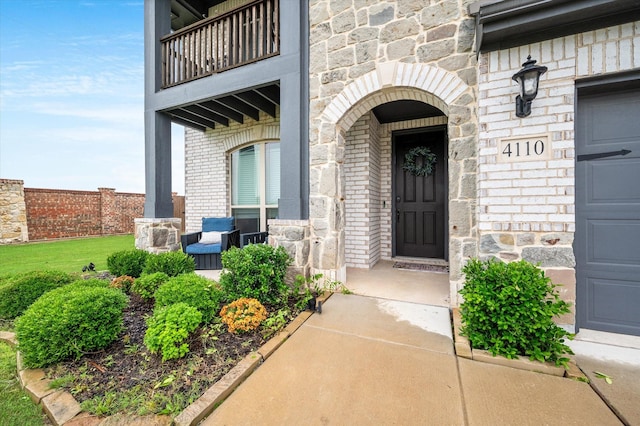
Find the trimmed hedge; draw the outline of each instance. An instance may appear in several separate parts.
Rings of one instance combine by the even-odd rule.
[[[122,328],[123,312],[128,299],[120,290],[98,286],[96,282],[88,283],[79,280],[73,284],[50,291],[41,297],[25,311],[23,315],[16,320],[15,329],[25,367],[33,368],[43,367],[70,358],[78,358],[87,352],[95,351],[106,347],[117,338]]]
[[[554,323],[554,318],[570,312],[570,304],[560,299],[556,287],[540,268],[524,260],[508,263],[493,260],[483,261],[472,259],[461,269],[465,275],[465,286],[459,291],[465,300],[460,307],[462,323],[461,333],[468,338],[474,348],[487,350],[494,355],[500,355],[512,359],[522,355],[527,356],[532,360],[554,362],[558,365],[566,365],[569,359],[563,355],[572,351],[564,342],[566,338],[571,339],[572,335]]]
[[[72,282],[72,276],[63,272],[50,270],[52,271],[34,271],[21,274],[5,279],[0,287],[0,318],[12,319],[20,315],[34,302],[41,296],[49,291]]]
[[[157,308],[183,302],[199,310],[202,314],[202,318],[203,322],[208,323],[219,311],[221,302],[224,297],[223,292],[215,282],[194,273],[190,273],[171,278],[165,283],[160,286],[154,295]]]
[[[154,296],[154,294],[161,285],[169,280],[169,276],[163,272],[157,272],[150,274],[144,274],[140,277],[135,280],[131,287],[131,292],[135,293],[144,299],[152,299]]]
[[[269,245],[261,244],[251,244],[241,249],[234,247],[221,253],[221,258],[224,269],[220,277],[220,284],[228,296],[229,300],[234,300],[242,298],[254,298],[262,303],[279,306],[284,304],[287,295],[291,290],[285,282],[285,277],[287,269],[292,260],[282,246],[275,248]]]
[[[147,259],[150,254],[144,250],[136,249],[131,250],[126,250],[115,252],[108,256],[107,261],[108,271],[116,277],[123,276],[129,276],[136,278],[141,275]]]
[[[152,274],[158,272],[163,272],[169,276],[172,277],[193,272],[195,269],[195,262],[192,257],[181,251],[176,251],[157,254],[149,254],[144,267],[143,272],[146,274]]]

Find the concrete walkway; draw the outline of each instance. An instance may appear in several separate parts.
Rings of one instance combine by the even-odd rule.
[[[448,308],[363,296],[334,294],[324,305],[322,315],[315,314],[269,358],[219,407],[202,423],[206,425],[357,425],[364,424],[431,425],[569,425],[620,425],[620,421],[587,383],[458,358],[454,354]]]

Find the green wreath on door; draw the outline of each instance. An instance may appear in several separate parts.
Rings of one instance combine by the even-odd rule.
[[[437,160],[436,156],[428,147],[420,146],[421,147],[416,147],[408,151],[405,155],[403,169],[404,170],[418,177],[427,176],[433,174]],[[417,165],[417,159],[423,157],[422,166]]]

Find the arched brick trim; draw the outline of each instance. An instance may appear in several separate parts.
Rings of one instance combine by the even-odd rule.
[[[335,124],[346,130],[362,115],[377,105],[394,100],[407,99],[419,100],[430,104],[442,110],[445,115],[449,116],[449,106],[461,95],[468,90],[468,86],[455,74],[429,65],[421,64],[385,63],[379,65],[377,69],[362,76],[345,87],[327,106],[321,115],[323,122]],[[403,87],[420,90],[398,90]]]
[[[245,130],[236,133],[222,141],[226,153],[236,148],[246,144],[269,140],[280,140],[280,127],[278,123],[274,125],[257,125]]]

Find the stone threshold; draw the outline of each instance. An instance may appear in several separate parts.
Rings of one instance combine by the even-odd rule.
[[[472,349],[468,339],[460,334],[460,331],[462,323],[459,308],[451,308],[454,332],[454,348],[457,356],[481,362],[529,371],[563,377],[588,382],[588,378],[580,369],[577,365],[574,359],[570,357],[567,370],[561,366],[556,366],[555,363],[547,362],[532,361],[526,358],[510,359],[500,356],[495,356],[486,350]]]
[[[50,380],[45,378],[44,369],[23,369],[21,354],[17,351],[17,369],[21,385],[35,404],[39,404],[55,426],[105,426],[131,423],[162,426],[171,424],[179,426],[196,425],[212,412],[219,405],[263,362],[275,352],[314,312],[305,311],[300,314],[280,332],[264,344],[256,351],[249,354],[209,389],[197,400],[189,406],[173,419],[169,416],[159,416],[129,417],[121,415],[106,417],[97,417],[82,411],[79,404],[69,392],[49,388]],[[2,331],[0,335],[0,340],[5,342],[14,347],[18,344],[14,333]],[[317,300],[323,303],[330,297],[332,293],[326,292]]]

